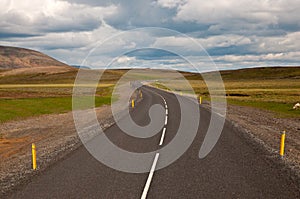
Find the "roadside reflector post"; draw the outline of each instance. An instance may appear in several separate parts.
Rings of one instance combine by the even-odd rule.
[[[286,131],[282,131],[281,136],[280,151],[280,156],[282,159],[284,155],[285,143],[285,139]]]
[[[183,94],[181,90],[180,94],[182,97]]]
[[[132,99],[131,104],[132,108],[134,108],[135,104],[134,103],[134,99]]]
[[[199,96],[199,104],[202,104],[202,98],[203,97]]]
[[[32,166],[33,170],[36,170],[37,166],[36,159],[36,147],[34,143],[32,143]]]
[[[142,98],[142,91],[140,89],[140,98]]]

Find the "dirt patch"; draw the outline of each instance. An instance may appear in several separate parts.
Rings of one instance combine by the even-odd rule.
[[[72,112],[68,113],[62,114],[45,115],[20,121],[14,121],[1,124],[0,129],[0,156],[1,160],[0,165],[0,196],[3,195],[18,184],[27,179],[30,175],[38,172],[33,172],[31,168],[31,144],[35,142],[37,149],[37,154],[38,170],[43,170],[50,164],[54,162],[82,144],[75,129]],[[109,106],[103,106],[96,109],[96,111],[99,123],[102,128],[106,128],[113,124],[113,121],[111,117],[111,111]],[[85,123],[89,126],[89,121],[87,117]]]

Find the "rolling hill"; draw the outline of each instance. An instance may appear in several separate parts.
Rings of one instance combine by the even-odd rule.
[[[288,67],[284,66],[286,67],[265,67],[247,68],[235,70],[225,70],[218,72],[208,72],[204,74],[208,77],[210,76],[212,77],[216,75],[216,73],[220,73],[221,76],[224,81],[228,80],[232,81],[255,80],[266,80],[287,79],[300,79],[300,66],[292,66]],[[186,73],[183,73],[188,80],[194,80],[198,79],[201,80],[203,79],[200,74],[190,73],[184,72]]]
[[[23,48],[3,46],[0,46],[0,83],[4,84],[43,83],[73,83],[77,74],[78,68],[67,65],[49,56],[37,51]],[[224,81],[262,80],[300,79],[300,67],[263,67],[259,68],[249,68],[237,70],[233,70],[219,71]],[[115,82],[125,73],[130,69],[114,69],[112,70],[106,70],[105,74],[102,78],[104,81]],[[202,79],[201,75],[193,73],[180,71],[184,75],[186,79],[193,80]],[[161,74],[167,74],[172,71],[161,70],[139,69],[142,70],[147,70],[159,72]],[[210,75],[214,76],[215,72],[207,72],[206,76]],[[93,74],[93,70],[88,71]]]
[[[48,73],[46,74],[58,73],[76,70],[72,67],[57,60],[49,56],[37,51],[23,48],[3,46],[0,46],[0,66],[1,76],[12,75],[25,74]]]

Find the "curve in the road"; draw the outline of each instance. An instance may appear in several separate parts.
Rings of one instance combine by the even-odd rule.
[[[144,189],[142,194],[141,199],[146,199],[151,183],[155,170],[157,162],[158,162],[159,154],[160,153],[156,153],[152,166],[147,179]],[[159,144],[159,146],[163,145],[163,143],[166,131],[168,118],[168,110],[167,103],[164,97],[161,95],[157,93],[155,93],[161,97],[164,103],[165,107],[165,121],[161,137]]]

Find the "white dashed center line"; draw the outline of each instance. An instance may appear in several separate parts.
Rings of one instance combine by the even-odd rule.
[[[145,186],[142,194],[141,199],[146,199],[148,191],[150,187],[151,182],[153,177],[157,162],[159,157],[159,153],[156,153],[151,169],[149,175]]]
[[[155,170],[157,162],[158,162],[159,154],[160,153],[156,153],[152,166],[147,179],[144,189],[142,194],[141,199],[146,199],[150,186]],[[166,132],[166,127],[168,120],[168,107],[166,101],[161,95],[157,93],[163,100],[165,105],[165,121],[164,126],[161,137],[159,144],[159,146],[162,146],[163,144],[164,139]]]
[[[163,130],[159,144],[160,147],[163,143],[166,130],[166,127],[164,127]]]
[[[159,93],[158,95],[163,99],[165,106],[165,121],[164,126],[161,137],[159,144],[159,146],[163,145],[164,138],[166,133],[166,126],[168,122],[168,108],[167,103],[163,96],[162,97]]]

